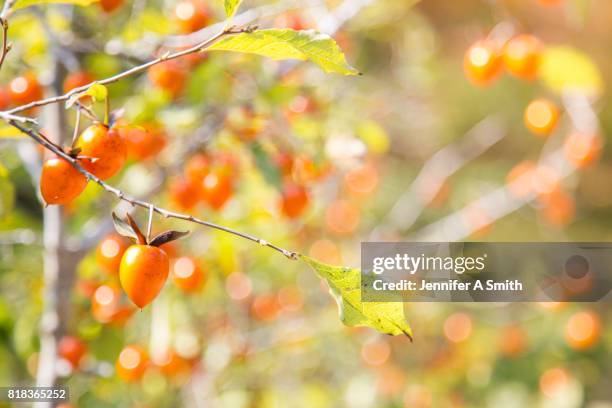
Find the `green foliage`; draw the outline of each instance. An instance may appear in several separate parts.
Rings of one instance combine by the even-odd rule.
[[[224,0],[224,5],[226,13],[228,17],[232,17],[236,12],[242,1],[243,0]]]
[[[301,256],[302,260],[311,266],[320,277],[326,280],[330,288],[330,292],[337,303],[341,321],[347,326],[365,326],[373,328],[382,333],[392,335],[405,335],[412,339],[412,331],[405,319],[403,306],[403,302],[361,302],[361,275],[358,269],[343,267],[338,267],[324,264],[306,256]]]
[[[240,52],[261,55],[277,60],[295,59],[300,60],[309,60],[315,63],[326,72],[347,75],[357,75],[358,71],[348,64],[342,51],[334,39],[327,35],[316,32],[314,30],[298,31],[287,29],[269,29],[243,33],[224,38],[207,49],[214,50]]]
[[[14,188],[8,176],[8,172],[5,167],[0,164],[0,219],[6,217],[11,211],[13,209],[15,197]]]
[[[279,169],[271,162],[270,158],[259,143],[254,142],[250,144],[250,148],[252,153],[254,157],[255,163],[258,169],[261,173],[266,181],[275,187],[280,188],[282,179]]]

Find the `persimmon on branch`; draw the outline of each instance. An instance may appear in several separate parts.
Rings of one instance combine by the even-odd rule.
[[[15,121],[11,120],[9,124],[28,136],[47,149],[68,162],[89,180],[99,185],[105,190],[113,194],[118,198],[135,206],[141,207],[159,214],[166,218],[173,218],[187,221],[219,230],[232,234],[278,251],[290,259],[295,260],[299,257],[298,253],[284,249],[263,239],[220,225],[197,218],[191,215],[174,212],[154,205],[154,204],[134,198],[117,188],[110,185],[86,170],[80,165],[78,160],[62,150],[60,147],[53,144],[37,131],[30,129]]]

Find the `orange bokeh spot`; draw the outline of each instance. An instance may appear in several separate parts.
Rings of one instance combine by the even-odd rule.
[[[541,214],[544,220],[551,225],[557,227],[562,227],[567,225],[574,219],[576,210],[575,201],[573,197],[559,188],[550,193],[541,195],[539,198],[543,205],[541,210]]]
[[[599,317],[595,312],[589,311],[575,313],[567,323],[565,329],[565,337],[568,344],[573,348],[578,350],[582,350],[590,348],[596,344],[601,334],[601,322]]]
[[[345,186],[350,193],[359,196],[367,196],[374,193],[379,183],[379,174],[378,170],[374,164],[368,162],[347,172],[344,178]]]
[[[601,153],[603,146],[603,139],[598,135],[589,135],[578,133],[572,133],[567,138],[564,143],[563,149],[566,159],[576,167],[581,168],[587,167],[598,159]]]
[[[569,382],[571,378],[569,374],[565,369],[561,368],[552,368],[543,373],[540,378],[540,389],[542,393],[548,397],[555,397],[566,387]]]
[[[228,294],[232,299],[237,300],[243,300],[247,298],[251,294],[252,290],[252,284],[250,278],[244,274],[239,272],[234,272],[227,277],[226,282],[226,290]]]
[[[381,338],[382,339],[378,339],[366,342],[362,347],[361,351],[361,355],[364,362],[369,365],[378,366],[384,364],[389,358],[391,354],[391,350],[390,346],[387,341]]]
[[[472,332],[472,321],[469,315],[465,313],[459,312],[451,315],[445,320],[443,328],[445,336],[448,340],[454,343],[459,343],[464,341],[468,339]]]
[[[360,221],[360,216],[359,209],[349,201],[341,199],[331,203],[328,207],[325,215],[326,225],[331,232],[337,235],[348,235],[354,233],[358,226]]]
[[[465,54],[463,63],[464,67],[464,72],[467,78],[475,85],[484,86],[491,84],[498,78],[501,73],[502,66],[500,57],[498,47],[493,41],[487,40],[480,40],[475,43],[469,48]]]
[[[309,255],[314,258],[326,263],[334,265],[339,265],[342,260],[340,248],[333,242],[329,240],[325,239],[321,239],[314,242],[311,246],[309,251]]]
[[[546,99],[536,99],[529,104],[525,110],[524,115],[524,121],[527,128],[533,133],[539,136],[548,136],[554,129],[557,125],[560,113],[558,107],[552,102]]]
[[[501,331],[499,347],[501,352],[505,355],[509,357],[516,357],[522,354],[526,347],[527,342],[526,335],[524,331],[521,327],[517,326],[510,326]]]
[[[509,191],[518,198],[526,198],[534,191],[533,184],[533,175],[537,165],[532,161],[524,161],[521,162],[511,169],[506,178],[506,183],[507,181]]]

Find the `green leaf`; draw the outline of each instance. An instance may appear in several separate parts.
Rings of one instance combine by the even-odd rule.
[[[250,144],[251,151],[254,157],[256,165],[266,181],[277,188],[280,189],[282,182],[282,177],[278,167],[273,164],[268,154],[263,150],[262,146],[258,143],[255,142]]]
[[[326,72],[347,75],[357,75],[358,71],[347,63],[345,56],[335,40],[325,34],[318,33],[313,30],[299,31],[288,29],[269,29],[243,33],[227,37],[210,46],[207,50],[217,50],[249,53],[269,57],[276,60],[294,59],[301,60],[309,60],[317,64]]]
[[[0,219],[6,217],[12,210],[14,206],[15,198],[15,194],[14,187],[9,178],[9,174],[7,169],[0,164]]]
[[[337,302],[341,321],[348,326],[365,326],[373,328],[382,333],[392,335],[405,335],[412,339],[412,331],[405,319],[403,306],[403,302],[361,302],[361,275],[359,269],[333,266],[321,263],[309,257],[302,255],[301,259],[313,268],[318,275],[327,281],[331,294]]]
[[[103,85],[98,83],[94,83],[86,90],[72,95],[66,103],[66,108],[70,108],[79,99],[84,96],[90,96],[94,101],[99,102],[105,101],[108,95],[108,89]]]
[[[242,1],[243,0],[224,0],[224,4],[227,17],[232,17],[236,12]]]
[[[562,94],[568,91],[579,92],[591,95],[599,95],[603,91],[604,83],[600,71],[595,63],[589,56],[574,48],[567,46],[554,46],[546,49],[542,57],[542,61],[539,70],[539,75],[542,80],[549,88],[558,93]]]
[[[82,6],[85,7],[90,5],[99,1],[100,0],[17,0],[16,5],[15,3],[14,9],[19,9],[37,5],[52,4],[70,4],[78,6]]]

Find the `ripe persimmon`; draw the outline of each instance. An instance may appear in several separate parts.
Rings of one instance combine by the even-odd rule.
[[[73,369],[78,368],[83,357],[87,351],[87,346],[85,342],[75,336],[71,336],[67,335],[62,337],[58,345],[58,354],[64,359],[70,363]]]
[[[126,239],[116,234],[110,234],[103,239],[98,245],[96,249],[96,260],[99,266],[100,266],[107,272],[113,275],[118,275],[120,264],[123,254],[129,245]]]
[[[280,152],[275,156],[274,161],[283,176],[291,176],[293,169],[294,162],[294,158],[292,154],[288,152]]]
[[[194,292],[201,288],[205,278],[202,268],[198,264],[193,258],[184,256],[173,260],[172,265],[172,279],[175,285],[184,292]]]
[[[122,6],[124,2],[124,0],[100,0],[100,6],[105,13],[110,13],[116,10]]]
[[[119,276],[122,288],[133,303],[141,309],[147,305],[159,294],[165,283],[169,273],[169,260],[167,254],[160,248],[148,245],[137,244],[129,247],[125,252],[121,260]]]
[[[153,362],[157,368],[161,371],[161,373],[168,377],[172,377],[181,376],[188,374],[191,367],[190,361],[183,357],[178,354],[173,350],[167,350],[153,360]]]
[[[509,73],[519,78],[529,80],[534,79],[537,75],[540,63],[543,46],[538,38],[529,34],[521,34],[509,40],[504,47],[503,58],[504,66]]]
[[[124,139],[127,146],[128,156],[137,160],[145,160],[157,155],[166,145],[166,134],[160,127],[154,124],[145,124],[141,126],[122,126],[117,128],[118,132]]]
[[[309,201],[309,197],[306,189],[301,185],[290,182],[286,182],[283,187],[280,205],[281,210],[286,217],[293,219],[297,218],[304,212],[308,205]]]
[[[201,183],[206,176],[210,171],[210,159],[206,154],[202,153],[196,153],[186,163],[184,171],[186,178],[190,181],[194,182]]]
[[[475,42],[467,51],[464,57],[464,71],[466,76],[474,85],[485,86],[489,85],[499,77],[502,68],[501,59],[499,53],[498,47],[493,41],[484,39]]]
[[[77,140],[76,147],[81,149],[79,154],[91,159],[82,160],[82,164],[84,168],[101,179],[105,180],[115,175],[123,166],[127,158],[127,146],[125,141],[117,131],[113,129],[109,129],[103,124],[97,123],[86,128]]]
[[[9,94],[12,102],[17,105],[23,105],[43,98],[43,88],[36,77],[32,72],[13,78],[9,85]]]
[[[43,164],[40,180],[40,190],[43,198],[46,204],[67,204],[77,198],[86,187],[88,179],[66,160],[60,157],[47,159]]]
[[[233,194],[233,183],[231,177],[221,171],[216,171],[208,174],[203,180],[201,184],[201,195],[203,200],[215,210],[220,210]]]
[[[11,97],[8,90],[4,87],[0,87],[0,110],[3,110],[7,109],[10,105],[11,101]]]
[[[180,31],[185,34],[188,34],[200,30],[209,24],[211,20],[211,14],[206,4],[200,0],[184,0],[177,4],[174,9],[174,18]]]
[[[178,96],[182,91],[185,85],[187,78],[187,71],[185,66],[180,62],[176,60],[170,60],[152,66],[148,71],[148,77],[152,84],[157,87],[164,90],[174,98]]]
[[[167,279],[169,272],[169,258],[166,252],[160,247],[187,234],[187,232],[167,231],[158,235],[150,240],[144,236],[130,215],[126,214],[127,221],[122,220],[113,212],[113,222],[118,233],[132,238],[135,243],[126,250],[122,258],[119,270],[119,279],[123,289],[130,300],[141,309],[147,305],[159,294]]]
[[[148,356],[145,350],[141,347],[137,345],[129,345],[124,347],[117,358],[115,366],[117,375],[123,380],[129,382],[137,381],[141,379],[147,366],[148,360]]]
[[[179,179],[173,180],[169,187],[169,192],[170,198],[174,206],[180,210],[185,211],[191,210],[198,203],[200,196],[200,187],[199,183],[181,178]]]

